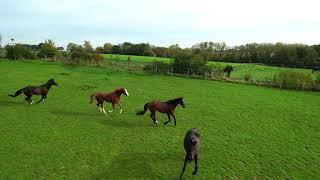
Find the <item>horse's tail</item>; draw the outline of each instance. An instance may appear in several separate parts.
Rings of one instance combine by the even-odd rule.
[[[10,94],[7,94],[12,97],[16,97],[20,95],[23,91],[25,88],[24,88],[22,89],[21,89],[17,91],[16,92],[14,95]]]
[[[149,107],[149,103],[146,103],[144,106],[144,110],[142,111],[137,112],[136,115],[144,115],[148,109]]]
[[[95,94],[92,94],[90,97],[90,102],[88,103],[92,104],[93,100],[94,102]]]

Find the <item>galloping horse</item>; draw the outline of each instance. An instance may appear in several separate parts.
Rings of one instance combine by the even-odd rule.
[[[128,91],[124,88],[119,88],[110,93],[99,92],[91,95],[90,97],[91,101],[89,102],[90,104],[93,102],[94,98],[97,100],[97,105],[99,108],[100,112],[102,112],[106,115],[107,115],[105,111],[103,103],[104,101],[112,103],[112,106],[113,110],[108,111],[111,112],[113,112],[114,108],[115,104],[119,105],[120,109],[120,113],[122,113],[123,107],[120,102],[120,98],[121,94],[123,94],[127,96],[129,96],[129,95]]]
[[[316,72],[320,72],[320,66],[317,66],[317,65],[312,69],[312,73]]]
[[[151,113],[150,116],[154,123],[154,124],[158,125],[158,121],[156,119],[156,115],[155,117],[156,111],[163,113],[166,113],[168,117],[168,121],[167,121],[163,124],[165,125],[171,121],[170,114],[174,119],[174,123],[176,127],[175,109],[179,103],[184,109],[185,107],[185,105],[183,97],[179,97],[179,98],[174,99],[166,101],[167,102],[162,102],[158,100],[149,102],[144,105],[144,110],[136,113],[136,115],[144,115],[148,109],[149,109]]]
[[[47,95],[52,85],[58,86],[54,79],[51,79],[47,81],[48,82],[44,84],[39,86],[28,86],[17,91],[16,92],[14,95],[8,94],[8,95],[12,97],[16,97],[22,93],[24,93],[27,97],[24,99],[27,101],[31,104],[35,103],[34,102],[31,98],[32,98],[32,95],[42,95],[42,98],[36,103],[39,103],[47,98]]]

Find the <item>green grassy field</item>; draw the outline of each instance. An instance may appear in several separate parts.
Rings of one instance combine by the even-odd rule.
[[[255,64],[237,63],[215,62],[210,61],[209,64],[224,67],[228,64],[234,66],[234,70],[231,75],[232,78],[243,79],[245,75],[249,75],[255,80],[269,80],[277,73],[282,70],[289,69],[307,74],[309,74],[314,77],[317,75],[311,73],[311,69],[288,68],[287,68],[259,65]],[[156,57],[138,56],[130,56],[131,60],[131,62],[136,63],[149,63],[156,60],[157,61],[161,61],[169,63],[171,59],[167,58]],[[103,57],[107,59],[123,61],[127,61],[129,56],[128,55],[108,54],[103,54]]]
[[[164,76],[116,72],[93,67],[75,67],[39,62],[18,62],[0,61],[0,134],[0,179],[149,179],[178,179],[184,159],[183,139],[187,129],[194,127],[199,128],[202,138],[198,176],[192,177],[192,165],[189,165],[185,174],[185,179],[215,179],[225,177],[247,179],[263,178],[280,179],[314,179],[320,177],[320,107],[320,94],[316,92],[302,92],[210,81]],[[136,117],[135,112],[143,108],[144,103],[152,99],[166,100],[179,96],[185,96],[186,108],[177,107],[177,127],[173,127],[173,123],[163,126],[154,127],[148,115]],[[119,109],[105,117],[94,104],[88,104],[90,94],[99,91],[111,91],[117,87],[127,87],[130,97],[121,97],[125,112],[119,115]],[[60,85],[51,89],[47,100],[39,104],[31,105],[25,102],[22,95],[14,99],[7,95],[27,85],[37,85],[43,83],[53,77]],[[161,125],[166,119],[165,115],[156,114]],[[106,110],[110,109],[112,105],[107,105]],[[35,101],[41,97],[34,97]]]
[[[130,57],[131,62],[145,63],[149,63],[153,61],[157,61],[170,62],[170,58],[153,57],[143,56],[124,55],[114,54],[102,54],[102,56],[106,59],[116,60],[123,61],[128,61],[128,57]]]

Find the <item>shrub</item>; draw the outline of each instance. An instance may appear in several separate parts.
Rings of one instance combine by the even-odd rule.
[[[317,73],[315,80],[315,83],[318,85],[320,85],[320,73]]]
[[[299,72],[291,70],[283,70],[278,73],[274,75],[273,80],[273,85],[281,88],[294,89],[299,89],[303,90],[308,89],[312,89],[314,85],[314,82],[310,74],[308,75],[301,72]]]
[[[14,45],[8,45],[5,47],[6,51],[6,58],[11,59],[34,59],[36,58],[36,54],[29,49],[29,48],[22,44],[18,44]]]
[[[243,79],[246,81],[250,81],[252,78],[252,76],[250,72],[246,72],[243,76]]]
[[[97,53],[93,53],[92,57],[93,55],[92,59],[93,57],[93,59],[97,65],[101,65],[103,58],[103,56],[101,54]]]
[[[145,50],[142,55],[145,56],[155,57],[156,55],[153,51],[149,49],[150,50]]]

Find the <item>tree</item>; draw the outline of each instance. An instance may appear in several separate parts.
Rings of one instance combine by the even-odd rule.
[[[112,52],[113,45],[110,43],[105,43],[103,46],[103,53],[107,54],[111,54]]]
[[[5,47],[7,53],[6,54],[6,58],[11,59],[15,59],[13,60],[20,59],[35,59],[35,55],[30,49],[28,45],[22,44],[18,44],[10,45],[10,44]]]
[[[49,57],[50,58],[54,56],[58,53],[58,50],[57,50],[53,41],[49,39],[50,40],[46,40],[43,44],[42,42],[41,47],[39,54],[40,57],[45,57],[45,58]]]
[[[91,41],[84,41],[84,45],[83,46],[85,51],[89,52],[93,52],[93,48],[90,42]]]
[[[2,35],[0,33],[0,48],[2,48]]]

